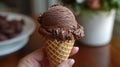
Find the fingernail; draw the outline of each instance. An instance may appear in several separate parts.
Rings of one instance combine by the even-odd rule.
[[[79,47],[75,47],[77,51],[78,49],[79,51]]]
[[[69,59],[68,65],[69,64],[71,67],[75,62],[75,60],[73,59]]]

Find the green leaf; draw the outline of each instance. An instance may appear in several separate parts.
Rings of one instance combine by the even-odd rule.
[[[100,12],[101,11],[110,11],[111,9],[115,9],[120,10],[120,0],[100,0],[101,6]],[[86,5],[88,2],[88,0],[86,0],[82,3],[80,3],[80,4],[75,1],[72,2],[74,3],[68,4],[70,3],[65,3],[65,2],[63,3],[70,6],[70,8],[72,8],[77,14],[84,10],[88,11],[89,10],[93,12],[95,11],[93,10],[91,9],[87,6]],[[96,11],[98,10],[94,10]]]
[[[110,7],[107,1],[105,1],[104,0],[102,9],[105,11],[109,10],[109,6]]]

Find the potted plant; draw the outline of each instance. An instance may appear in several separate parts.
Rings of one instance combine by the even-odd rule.
[[[114,20],[115,18],[116,12],[120,7],[120,5],[119,0],[62,0],[63,4],[66,6],[67,6],[73,10],[79,23],[84,26],[85,36],[81,41],[82,42],[88,45],[95,46],[102,46],[108,44],[110,42],[112,35],[113,28],[114,24]]]

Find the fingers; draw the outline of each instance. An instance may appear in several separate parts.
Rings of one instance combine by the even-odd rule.
[[[75,62],[75,60],[73,59],[69,59],[63,62],[59,65],[57,66],[60,67],[72,67]],[[79,47],[73,47],[71,51],[70,56],[74,55],[79,51]]]
[[[29,58],[34,59],[37,61],[42,61],[46,56],[44,48],[41,48],[37,50],[28,55],[27,57],[31,57]]]
[[[43,60],[44,56],[45,58],[46,56],[45,52],[44,47],[41,49],[39,49],[35,51],[27,56],[25,57],[30,57],[32,59],[36,59],[34,60],[39,61]],[[70,56],[74,55],[79,51],[79,47],[73,47],[71,51]]]
[[[40,49],[39,49],[33,52],[22,59],[20,61],[17,67],[39,67],[40,66],[39,62],[43,60],[45,57],[44,48]]]
[[[39,67],[40,66],[39,62],[42,62],[45,58],[46,56],[44,48],[40,49],[39,49],[33,52],[22,59],[18,65],[18,67]],[[70,67],[74,64],[74,60],[73,59],[69,59],[65,61],[58,66],[58,67]],[[71,56],[77,53],[79,49],[78,47],[73,47],[72,52],[71,50],[70,56]],[[67,66],[65,66],[65,65],[66,65]]]
[[[74,59],[69,59],[63,62],[59,65],[56,67],[72,67],[75,62]]]
[[[73,47],[71,51],[70,56],[74,55],[79,51],[79,47]]]

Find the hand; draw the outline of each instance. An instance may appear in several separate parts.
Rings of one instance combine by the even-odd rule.
[[[18,67],[50,67],[49,63],[47,59],[47,56],[46,56],[44,48],[40,48],[42,49],[39,49],[28,55],[22,59],[20,61],[18,65]],[[69,59],[65,61],[64,61],[60,64],[56,67],[72,67],[75,62],[74,59]],[[71,50],[70,56],[71,56],[77,53],[79,49],[78,47],[73,47],[72,52]]]

